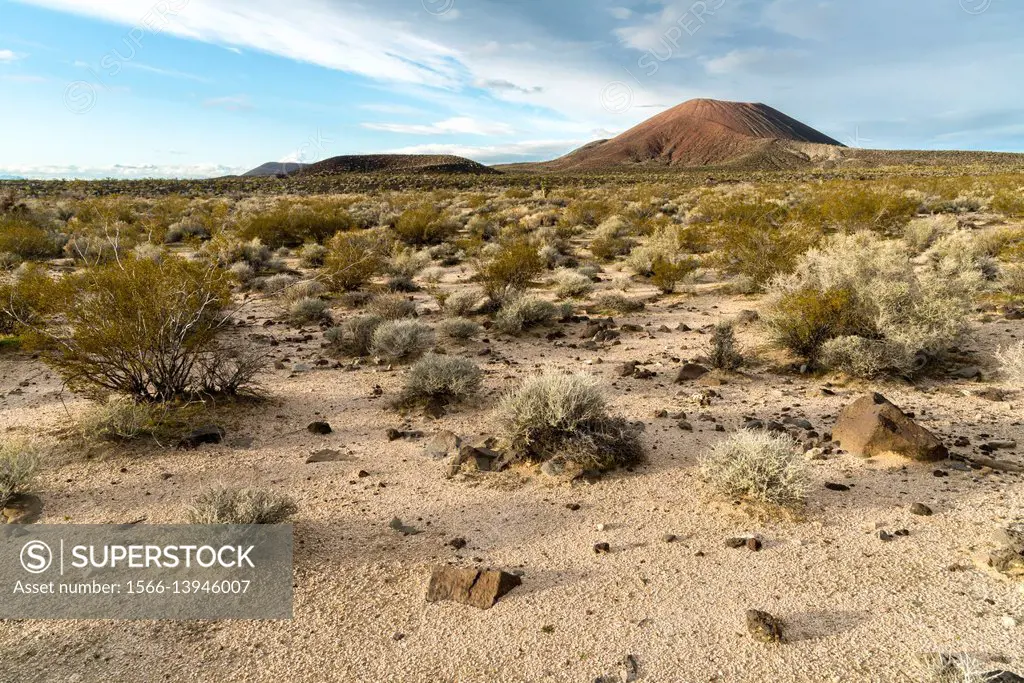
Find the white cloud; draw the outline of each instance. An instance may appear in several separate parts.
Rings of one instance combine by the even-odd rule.
[[[705,60],[704,64],[708,73],[714,75],[727,75],[740,72],[759,71],[777,71],[790,68],[797,64],[801,58],[806,57],[804,52],[797,50],[776,50],[758,47],[754,48],[733,50],[720,57]]]
[[[212,83],[211,79],[197,75],[172,69],[156,67],[141,63],[130,61],[122,63],[122,67],[168,77],[185,80],[190,80],[203,83]]]
[[[368,123],[361,124],[367,129],[394,133],[422,135],[444,135],[455,134],[489,136],[513,134],[514,129],[506,124],[498,122],[479,121],[469,117],[456,117],[430,124]]]
[[[342,7],[317,0],[291,0],[285,12],[277,0],[219,0],[215,2],[185,2],[153,4],[152,0],[20,0],[26,3],[66,12],[98,18],[128,26],[231,47],[252,49],[383,80],[452,87],[458,82],[457,51],[426,39],[398,22],[368,16],[363,5],[348,2]],[[176,11],[158,9],[169,5],[181,8]]]
[[[233,96],[226,96],[208,99],[203,102],[203,106],[211,108],[222,108],[228,111],[237,111],[250,110],[255,108],[253,103],[248,95],[235,95]]]
[[[22,56],[8,49],[0,49],[0,63],[8,63],[16,61],[22,58]]]
[[[17,177],[32,179],[102,179],[107,178],[126,179],[171,178],[206,178],[240,174],[249,169],[215,164],[175,165],[170,166],[154,165],[126,165],[117,164],[108,166],[46,165],[0,166],[0,176]]]

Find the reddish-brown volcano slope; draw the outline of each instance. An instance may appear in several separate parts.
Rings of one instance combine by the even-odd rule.
[[[843,146],[839,142],[765,104],[729,102],[696,98],[670,109],[609,140],[594,142],[545,165],[551,170],[592,170],[641,163],[685,167],[749,164],[765,167],[786,167],[803,155],[798,153],[805,144]]]

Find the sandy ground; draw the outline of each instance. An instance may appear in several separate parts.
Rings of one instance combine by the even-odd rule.
[[[921,651],[968,652],[1024,673],[1024,590],[976,566],[973,556],[992,548],[991,534],[1024,511],[1024,486],[1017,476],[895,461],[869,461],[843,454],[813,464],[814,490],[800,519],[759,518],[712,494],[695,467],[703,449],[724,435],[696,416],[707,412],[731,433],[749,416],[803,415],[822,432],[830,431],[839,410],[866,390],[877,389],[944,438],[966,435],[977,446],[987,435],[1024,441],[1022,396],[998,403],[970,394],[982,384],[960,380],[834,386],[835,396],[822,394],[825,379],[773,373],[764,358],[744,375],[729,378],[708,407],[691,399],[702,387],[672,384],[679,361],[698,357],[705,334],[656,331],[661,325],[699,328],[757,306],[757,300],[704,293],[666,297],[642,313],[615,319],[647,326],[649,333],[624,333],[620,343],[593,352],[575,348],[583,325],[563,325],[568,338],[552,343],[540,333],[450,348],[474,358],[487,370],[485,398],[436,421],[416,415],[403,418],[386,405],[401,386],[402,369],[272,371],[265,382],[273,397],[267,404],[235,408],[220,421],[229,430],[225,443],[193,451],[96,449],[85,459],[81,445],[56,436],[87,404],[64,391],[45,367],[25,356],[0,356],[0,428],[6,435],[33,436],[52,451],[51,464],[37,489],[46,506],[43,523],[181,522],[188,498],[210,483],[259,484],[292,494],[301,506],[295,524],[295,619],[281,622],[0,622],[0,681],[589,681],[606,674],[624,675],[623,657],[634,656],[641,681],[919,681],[913,657]],[[646,424],[647,465],[589,484],[554,486],[526,471],[445,479],[445,465],[423,456],[423,440],[386,441],[386,428],[450,429],[471,438],[489,432],[494,398],[512,381],[544,367],[591,371],[603,378],[614,411]],[[448,562],[521,571],[524,583],[489,611],[423,600],[431,564]],[[765,609],[786,621],[790,642],[775,647],[757,643],[745,632],[746,609]],[[975,350],[983,368],[996,343],[1024,333],[1024,321],[978,322]],[[318,329],[313,342],[283,343],[272,351],[289,366],[323,357]],[[620,379],[615,370],[627,359],[651,363],[654,379]],[[304,464],[309,452],[330,447],[351,454],[351,462]],[[295,337],[285,325],[263,328],[265,310],[238,333]],[[765,540],[762,552],[728,549],[725,538],[756,533]],[[696,430],[683,433],[673,420],[654,417],[661,410],[686,411]],[[425,532],[405,538],[387,526],[395,516]],[[336,429],[329,437],[313,436],[304,426],[322,417]],[[883,544],[876,532],[908,528],[910,535]],[[934,517],[912,517],[908,508],[917,501],[933,507]],[[749,350],[761,344],[752,326],[740,334]],[[852,485],[848,493],[826,490],[825,481]],[[462,552],[445,545],[456,536],[469,540]],[[608,556],[592,552],[597,541],[612,545]],[[1000,457],[1021,463],[1020,453],[1003,451]],[[476,355],[487,344],[494,350],[490,358]]]

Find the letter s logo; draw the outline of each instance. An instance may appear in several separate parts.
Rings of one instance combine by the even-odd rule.
[[[30,573],[35,574],[40,574],[46,571],[52,563],[52,552],[49,546],[45,543],[41,541],[29,541],[23,547],[21,551],[20,558],[23,568]]]

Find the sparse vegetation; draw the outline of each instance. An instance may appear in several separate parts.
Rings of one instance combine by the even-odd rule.
[[[188,521],[192,524],[235,525],[264,524],[280,524],[299,511],[296,503],[288,496],[262,488],[233,488],[218,486],[201,493],[192,500],[187,512]]]
[[[416,362],[409,370],[400,399],[400,405],[409,405],[433,403],[443,405],[464,400],[479,391],[482,381],[482,371],[469,360],[444,355],[428,354]]]
[[[715,444],[703,458],[701,464],[702,472],[714,488],[724,495],[744,499],[761,504],[791,508],[802,506],[809,489],[809,481],[806,464],[793,439],[786,434],[775,434],[765,431],[742,430]]]
[[[372,340],[372,353],[390,362],[402,362],[416,359],[432,347],[434,343],[434,333],[430,327],[418,321],[406,319],[401,320],[385,321],[374,330]]]
[[[709,363],[713,368],[728,371],[735,371],[743,365],[743,356],[739,349],[735,336],[735,331],[733,325],[728,323],[719,323],[715,328],[707,347],[707,355]]]
[[[4,509],[14,496],[29,492],[41,465],[41,461],[37,453],[27,444],[10,441],[0,442],[0,509]]]
[[[609,416],[603,396],[594,378],[583,374],[569,375],[547,372],[527,379],[502,399],[496,411],[496,417],[505,440],[515,458],[538,462],[558,458],[585,467],[603,471],[635,464],[644,456],[637,429],[623,419]]]
[[[997,353],[997,358],[1000,363],[1001,369],[1001,373],[1009,380],[1019,387],[1024,388],[1024,342],[1020,341],[1015,344],[999,350]]]

